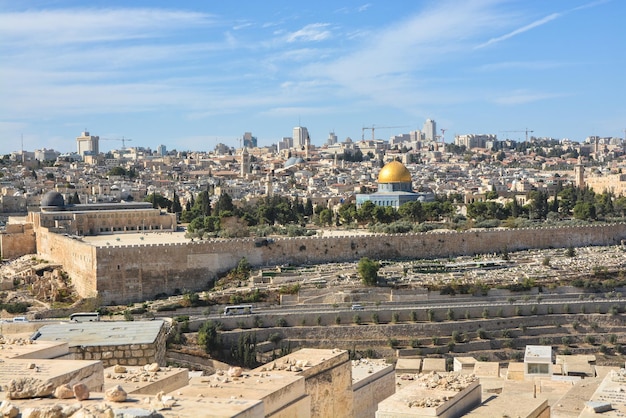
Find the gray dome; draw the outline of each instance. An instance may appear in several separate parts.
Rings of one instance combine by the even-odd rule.
[[[51,191],[43,195],[40,204],[41,207],[51,207],[49,206],[58,207],[64,207],[65,205],[64,198],[59,192]]]
[[[299,164],[305,161],[300,157],[291,157],[284,163],[283,167],[286,168],[287,168],[296,164]]]

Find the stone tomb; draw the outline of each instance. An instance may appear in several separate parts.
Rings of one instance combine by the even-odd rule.
[[[590,400],[586,404],[579,418],[596,417],[598,412],[602,412],[602,417],[623,417],[626,413],[626,369],[620,369],[611,372],[604,378]]]
[[[67,355],[69,352],[68,344],[66,342],[44,341],[32,341],[28,339],[12,339],[8,338],[0,341],[0,359],[49,359],[56,358]]]
[[[143,367],[117,366],[109,367],[104,370],[104,384],[105,390],[117,385],[121,385],[129,395],[155,395],[162,391],[166,393],[172,392],[185,386],[189,383],[189,370],[185,368],[161,367],[157,365],[148,365]]]
[[[89,400],[78,402],[74,399],[56,399],[50,398],[38,399],[36,403],[31,400],[13,400],[9,402],[17,407],[23,415],[28,410],[37,409],[43,412],[52,410],[56,408],[73,409],[73,410],[82,409],[83,416],[80,411],[75,412],[76,416],[154,417],[173,418],[264,418],[263,404],[260,400],[206,398],[200,397],[191,399],[177,396],[173,397],[170,405],[165,406],[156,396],[131,395],[123,402],[106,401],[103,393],[91,393]],[[96,411],[102,411],[110,408],[114,414],[108,415],[101,413],[96,416]],[[51,413],[45,415],[41,413],[38,415],[32,414],[28,416],[63,416]]]
[[[261,416],[284,417],[310,417],[310,397],[305,394],[305,378],[294,374],[288,375],[275,372],[259,373],[250,373],[246,372],[239,376],[230,376],[220,373],[205,377],[191,377],[189,385],[175,391],[172,395],[181,399],[193,400],[205,398],[225,403],[229,400],[244,402],[259,401],[262,407]],[[223,414],[218,416],[231,416]]]
[[[352,360],[352,375],[354,403],[354,417],[365,418],[374,418],[378,403],[387,398],[395,393],[395,375],[393,365],[388,363],[384,360],[368,359]]]
[[[403,417],[407,418],[430,417],[450,418],[462,416],[480,404],[482,396],[480,383],[474,376],[457,373],[441,374],[431,373],[427,375],[420,375],[416,382],[403,388],[390,397],[379,403],[375,418],[396,418]]]
[[[84,383],[92,391],[103,391],[103,367],[100,361],[59,360],[37,359],[10,359],[3,362],[0,368],[0,385],[4,396],[8,398],[8,390],[12,380],[29,382],[28,386],[32,388],[39,387],[38,391],[32,393],[37,397],[50,395],[55,388],[63,384],[73,385],[79,383]]]

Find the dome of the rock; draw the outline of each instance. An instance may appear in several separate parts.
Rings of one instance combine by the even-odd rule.
[[[400,162],[395,160],[388,163],[380,170],[378,177],[378,183],[403,183],[408,182],[409,184],[412,180],[411,175],[407,168]]]

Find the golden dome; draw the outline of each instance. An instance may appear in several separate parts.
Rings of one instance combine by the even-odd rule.
[[[395,160],[388,163],[380,170],[378,177],[378,183],[403,183],[412,181],[411,175],[407,168],[400,162]]]

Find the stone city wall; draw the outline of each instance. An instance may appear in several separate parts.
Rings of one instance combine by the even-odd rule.
[[[98,272],[98,265],[96,259],[96,248],[79,240],[64,235],[47,232],[47,229],[40,228],[37,234],[37,255],[43,258],[62,265],[64,269],[69,275],[73,285],[78,293],[83,297],[93,297],[97,296],[96,287]]]
[[[31,224],[8,224],[5,233],[0,234],[0,256],[4,259],[11,259],[19,257],[26,254],[34,254],[36,251],[36,245],[35,234]]]
[[[63,264],[72,277],[79,293],[86,298],[97,294],[104,303],[123,303],[151,299],[158,294],[170,294],[177,290],[202,290],[220,274],[233,269],[244,256],[252,266],[259,267],[289,263],[295,265],[355,261],[362,257],[377,259],[417,259],[455,256],[539,248],[573,247],[593,245],[617,245],[626,237],[626,224],[590,226],[453,232],[453,231],[410,234],[326,237],[277,238],[273,240],[243,239],[200,241],[184,243],[94,247],[71,238],[49,233],[38,234],[38,253],[44,257]]]

